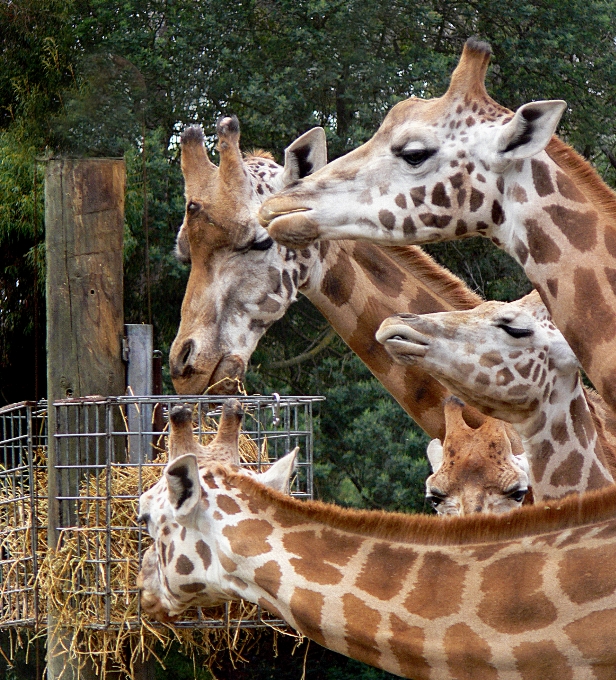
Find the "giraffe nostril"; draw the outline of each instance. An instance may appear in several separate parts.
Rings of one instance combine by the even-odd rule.
[[[185,342],[179,355],[178,363],[178,367],[179,371],[184,373],[191,368],[190,364],[191,356],[194,350],[194,343],[191,339]]]

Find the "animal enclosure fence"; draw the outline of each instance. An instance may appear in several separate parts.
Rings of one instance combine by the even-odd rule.
[[[140,630],[143,624],[151,630],[158,625],[142,617],[135,580],[143,553],[151,541],[144,528],[136,523],[138,497],[160,478],[165,461],[167,411],[177,403],[189,404],[194,410],[194,432],[204,444],[214,435],[224,397],[153,397],[74,398],[53,403],[58,431],[47,432],[48,405],[44,402],[25,402],[0,409],[0,628],[14,627],[43,630],[49,605],[59,611],[62,625],[95,630]],[[297,472],[292,482],[291,495],[304,499],[312,498],[313,405],[321,397],[280,397],[240,396],[245,412],[240,448],[242,464],[260,471],[298,445],[300,450]],[[213,612],[192,609],[174,626],[209,628],[250,628],[285,624],[255,606],[233,604]],[[55,436],[57,489],[48,489],[46,453],[49,436]],[[47,551],[48,512],[56,513],[51,522],[58,534],[58,550]]]

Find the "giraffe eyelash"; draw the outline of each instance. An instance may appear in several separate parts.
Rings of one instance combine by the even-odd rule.
[[[518,328],[502,323],[497,325],[497,327],[505,331],[509,335],[514,338],[520,338],[532,336],[535,332],[533,330],[524,328]]]

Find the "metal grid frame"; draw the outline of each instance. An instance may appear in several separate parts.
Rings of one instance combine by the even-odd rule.
[[[67,399],[53,403],[56,432],[54,436],[57,488],[54,497],[57,501],[59,549],[69,540],[75,541],[77,563],[85,564],[83,572],[73,575],[78,594],[71,593],[77,610],[81,598],[88,595],[90,604],[95,600],[97,622],[86,627],[99,629],[138,628],[141,624],[141,612],[135,583],[116,588],[117,571],[139,568],[141,556],[150,541],[145,529],[137,524],[135,508],[138,498],[150,485],[153,471],[160,468],[159,479],[164,465],[155,455],[166,446],[167,413],[176,403],[193,406],[196,421],[195,434],[204,441],[214,432],[225,396],[156,396]],[[0,581],[9,597],[0,606],[11,614],[11,621],[3,620],[0,626],[37,627],[45,624],[46,612],[40,610],[37,577],[43,537],[48,527],[41,522],[40,509],[44,494],[37,483],[36,474],[47,467],[40,464],[47,450],[47,406],[45,402],[23,402],[0,410]],[[242,433],[254,441],[256,457],[253,467],[260,470],[299,445],[298,471],[290,491],[296,498],[307,499],[313,496],[313,404],[323,397],[280,397],[239,396],[245,411]],[[221,628],[236,626],[251,628],[285,623],[259,611],[253,619],[239,619],[233,605],[227,605],[219,618],[211,618],[210,612],[194,609],[174,625],[181,627]],[[119,532],[129,532],[138,547],[134,554],[113,557],[113,543],[119,543]],[[114,479],[124,474],[137,478],[137,489],[126,495],[116,493]],[[114,616],[118,600],[137,601],[136,609],[127,617]],[[16,532],[21,532],[24,554],[17,556],[9,554],[7,536],[15,540]],[[126,509],[131,520],[118,525],[118,508]],[[266,446],[267,460],[261,458]]]

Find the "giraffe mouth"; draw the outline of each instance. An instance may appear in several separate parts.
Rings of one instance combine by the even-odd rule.
[[[291,208],[285,208],[284,205],[277,206],[274,199],[270,199],[269,203],[273,202],[273,205],[262,204],[259,214],[260,224],[268,229],[269,235],[275,240],[288,248],[297,249],[305,248],[319,238],[320,232],[318,225],[309,215],[313,210],[307,207]]]
[[[398,323],[393,323],[379,329],[376,334],[377,341],[385,346],[386,350],[392,355],[394,359],[411,359],[417,357],[424,357],[429,349],[429,338],[421,333],[406,325]]]

